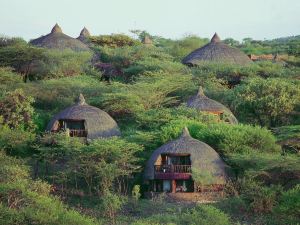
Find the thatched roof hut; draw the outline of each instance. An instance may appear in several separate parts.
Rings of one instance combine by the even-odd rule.
[[[148,35],[144,35],[146,36],[144,37],[142,43],[147,46],[152,46],[153,45],[153,41],[151,39]]]
[[[43,47],[53,49],[60,49],[58,50],[70,49],[76,51],[87,51],[89,50],[88,46],[83,43],[82,42],[63,33],[62,30],[58,24],[57,24],[52,28],[51,33],[36,39],[30,41],[31,44],[39,47]]]
[[[183,130],[182,135],[177,139],[169,142],[163,145],[154,151],[151,156],[146,165],[144,176],[144,180],[151,180],[155,179],[155,175],[154,166],[157,165],[161,161],[160,157],[164,154],[176,154],[180,155],[185,154],[189,154],[190,156],[192,171],[199,171],[211,173],[215,178],[215,184],[225,184],[227,177],[227,169],[228,167],[223,161],[216,151],[208,145],[202,142],[191,137],[187,128],[185,127]]]
[[[70,127],[66,127],[62,128],[62,123],[68,123],[68,125],[75,129],[83,130],[86,135],[87,139],[107,138],[114,136],[120,136],[120,131],[117,124],[111,116],[98,108],[91,106],[86,103],[84,98],[81,93],[79,97],[75,104],[63,110],[54,116],[48,124],[47,129],[49,131],[60,131],[58,130]]]
[[[81,31],[79,36],[76,38],[79,40],[83,42],[83,43],[87,43],[90,36],[91,36],[90,33],[86,27],[84,27]]]
[[[219,36],[215,33],[211,40],[211,42],[204,46],[200,48],[195,50],[185,57],[182,61],[182,63],[187,65],[190,66],[196,66],[202,63],[203,62],[208,62],[225,63],[243,65],[249,64],[251,61],[247,55],[243,53],[239,50],[228,45],[222,42]]]
[[[222,104],[214,100],[209,98],[205,95],[202,87],[200,86],[198,91],[196,95],[192,96],[188,101],[187,103],[187,107],[194,108],[200,111],[206,112],[218,115],[221,117],[220,119],[230,123],[233,124],[237,124],[238,122],[236,118],[230,110]]]

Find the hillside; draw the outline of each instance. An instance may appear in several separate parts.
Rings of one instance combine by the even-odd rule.
[[[145,31],[138,31],[135,38],[121,34],[87,36],[84,44],[90,47],[88,51],[77,52],[70,49],[43,48],[34,46],[20,38],[1,37],[0,42],[0,224],[119,224],[143,225],[149,224],[297,224],[300,219],[300,79],[299,36],[260,41],[247,38],[240,43],[232,39],[225,39],[219,46],[206,38],[190,36],[175,40],[154,36]],[[170,182],[147,180],[143,174],[147,163],[157,149],[161,152],[159,160],[169,166],[175,161],[189,178],[183,176],[175,182]],[[242,65],[233,63],[240,60],[219,61],[240,55],[253,54],[285,54],[284,59],[259,60]],[[182,59],[195,50],[209,44],[209,50],[217,54],[197,61],[197,65],[183,65]],[[210,158],[222,161],[229,172],[225,172],[226,183],[217,182],[215,172],[205,160]],[[159,167],[164,164],[150,164],[154,172],[168,172],[169,167]],[[119,131],[112,137],[108,136],[110,126]],[[173,199],[171,194],[182,194],[186,199]],[[193,170],[198,162],[202,171]],[[182,151],[187,145],[190,151]],[[178,158],[170,158],[176,153]],[[160,188],[168,191],[160,192]]]

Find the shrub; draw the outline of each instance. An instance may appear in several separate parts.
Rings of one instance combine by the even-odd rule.
[[[43,225],[78,224],[90,225],[97,224],[97,222],[88,217],[81,215],[77,212],[69,209],[59,200],[49,195],[50,186],[40,181],[36,182],[29,178],[29,168],[24,165],[22,161],[7,156],[2,152],[0,152],[0,224],[18,224],[22,225],[37,224]]]
[[[180,216],[180,224],[188,224],[192,225],[197,224],[209,225],[211,224],[218,225],[222,225],[231,224],[229,216],[224,213],[218,209],[212,206],[206,205],[200,205],[199,203],[199,205]]]
[[[71,50],[63,50],[65,51],[57,50],[47,50],[44,54],[44,59],[36,62],[34,67],[31,72],[31,80],[42,79],[58,78],[59,77],[79,75],[83,73],[87,67],[92,56],[91,52],[75,52]]]
[[[22,156],[22,157],[31,155],[32,154],[32,150],[31,146],[35,139],[35,135],[32,133],[19,129],[12,129],[7,126],[0,125],[0,149],[1,149],[5,150],[7,154],[18,156]]]
[[[16,89],[15,91],[9,92],[7,94],[4,98],[0,100],[0,115],[3,119],[2,123],[5,124],[11,128],[15,128],[27,130],[32,131],[35,127],[34,122],[33,124],[32,118],[34,113],[34,109],[32,106],[34,100],[31,96],[26,96],[22,89]]]
[[[282,222],[284,222],[288,224],[296,224],[300,219],[300,185],[298,185],[291,189],[285,192],[284,191],[282,195],[279,199],[279,204],[275,207],[274,212],[274,213],[276,217],[278,216]]]
[[[123,203],[123,201],[119,196],[108,191],[106,191],[102,197],[101,200],[101,205],[98,207],[100,211],[101,210],[103,215],[107,217],[111,220],[112,224],[115,224],[116,221],[115,221],[118,210],[120,210]]]
[[[300,100],[300,90],[299,86],[294,83],[287,80],[279,79],[266,79],[257,78],[249,80],[245,83],[239,86],[234,89],[234,101],[232,104],[236,107],[236,111],[239,112],[239,117],[244,119],[244,121],[253,121],[258,123],[262,126],[269,126],[273,127],[280,124],[285,123],[288,118],[289,113],[291,113],[299,102]]]
[[[182,130],[184,126],[188,126],[189,129],[192,136],[197,139],[206,143],[211,146],[219,152],[224,154],[233,153],[259,152],[280,152],[280,147],[275,142],[275,137],[271,133],[271,132],[264,128],[250,126],[248,125],[233,125],[221,123],[211,124],[205,124],[192,120],[174,120],[167,125],[162,128],[161,137],[164,142],[178,137]]]
[[[130,46],[142,44],[140,42],[126,35],[122,34],[110,34],[112,35],[107,35],[93,36],[89,38],[92,43],[97,46],[107,46],[111,48],[121,47],[126,46]]]

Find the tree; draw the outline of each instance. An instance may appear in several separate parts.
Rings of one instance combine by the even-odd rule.
[[[0,66],[8,66],[12,67],[18,72],[22,74],[23,80],[26,83],[29,77],[29,75],[35,62],[38,60],[41,60],[44,56],[44,52],[45,50],[41,48],[37,48],[26,44],[20,44],[16,45],[13,45],[1,48],[0,46]]]
[[[300,101],[300,89],[299,84],[296,84],[284,79],[272,78],[265,79],[259,78],[254,78],[249,80],[243,84],[236,87],[233,92],[235,97],[232,97],[236,100],[232,103],[236,108],[236,110],[234,110],[240,114],[239,118],[244,118],[244,120],[254,122],[254,123],[258,122],[262,126],[274,127],[275,126],[287,122],[288,116],[294,109]]]
[[[35,129],[35,126],[33,121],[34,109],[32,106],[33,101],[35,100],[30,96],[26,96],[22,89],[17,89],[14,91],[6,93],[8,94],[1,100],[0,101],[0,114],[3,118],[3,123],[8,125],[11,128],[22,128],[22,129],[31,131]]]
[[[223,41],[223,42],[231,46],[236,47],[240,44],[239,41],[236,40],[232,38],[228,38]]]
[[[112,224],[115,224],[116,222],[116,215],[118,211],[121,207],[123,203],[122,199],[119,196],[108,191],[105,191],[104,195],[103,195],[100,207],[99,207],[102,212],[103,212],[104,216],[106,216],[111,220]]]

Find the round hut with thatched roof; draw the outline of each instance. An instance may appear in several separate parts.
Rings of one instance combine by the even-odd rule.
[[[39,47],[43,47],[53,49],[57,49],[61,50],[70,49],[74,51],[89,51],[89,50],[88,46],[83,43],[82,42],[63,33],[62,30],[58,24],[57,24],[52,28],[51,33],[36,39],[30,41],[31,44]]]
[[[222,42],[219,36],[215,33],[211,40],[211,42],[204,46],[200,48],[195,50],[185,57],[182,61],[182,63],[187,65],[189,66],[193,66],[202,65],[200,64],[204,62],[227,63],[232,64],[245,65],[251,63],[251,61],[248,56],[239,50],[228,45]]]
[[[91,106],[86,103],[84,98],[81,93],[79,97],[75,104],[65,109],[54,116],[47,126],[47,130],[53,132],[57,132],[61,130],[69,131],[70,136],[75,137],[84,137],[88,139],[108,138],[115,136],[120,136],[120,132],[119,128],[117,124],[112,117],[105,112],[95,107]]]
[[[178,139],[168,142],[154,151],[151,156],[146,165],[144,176],[145,181],[149,184],[149,191],[158,192],[170,192],[174,193],[181,192],[196,192],[202,190],[203,186],[214,188],[218,188],[214,190],[221,190],[227,179],[227,169],[228,167],[223,161],[216,151],[208,145],[191,137],[186,126],[183,130],[182,134]]]
[[[89,37],[91,36],[90,33],[86,27],[84,27],[81,31],[79,37],[78,35],[77,39],[84,43],[88,43],[89,41]]]
[[[193,96],[189,99],[187,103],[187,107],[194,108],[200,111],[205,112],[211,113],[215,115],[219,116],[220,120],[224,121],[231,124],[236,124],[239,122],[238,121],[231,111],[226,107],[222,104],[214,100],[209,98],[205,95],[202,87],[200,86],[198,91],[196,95]]]

